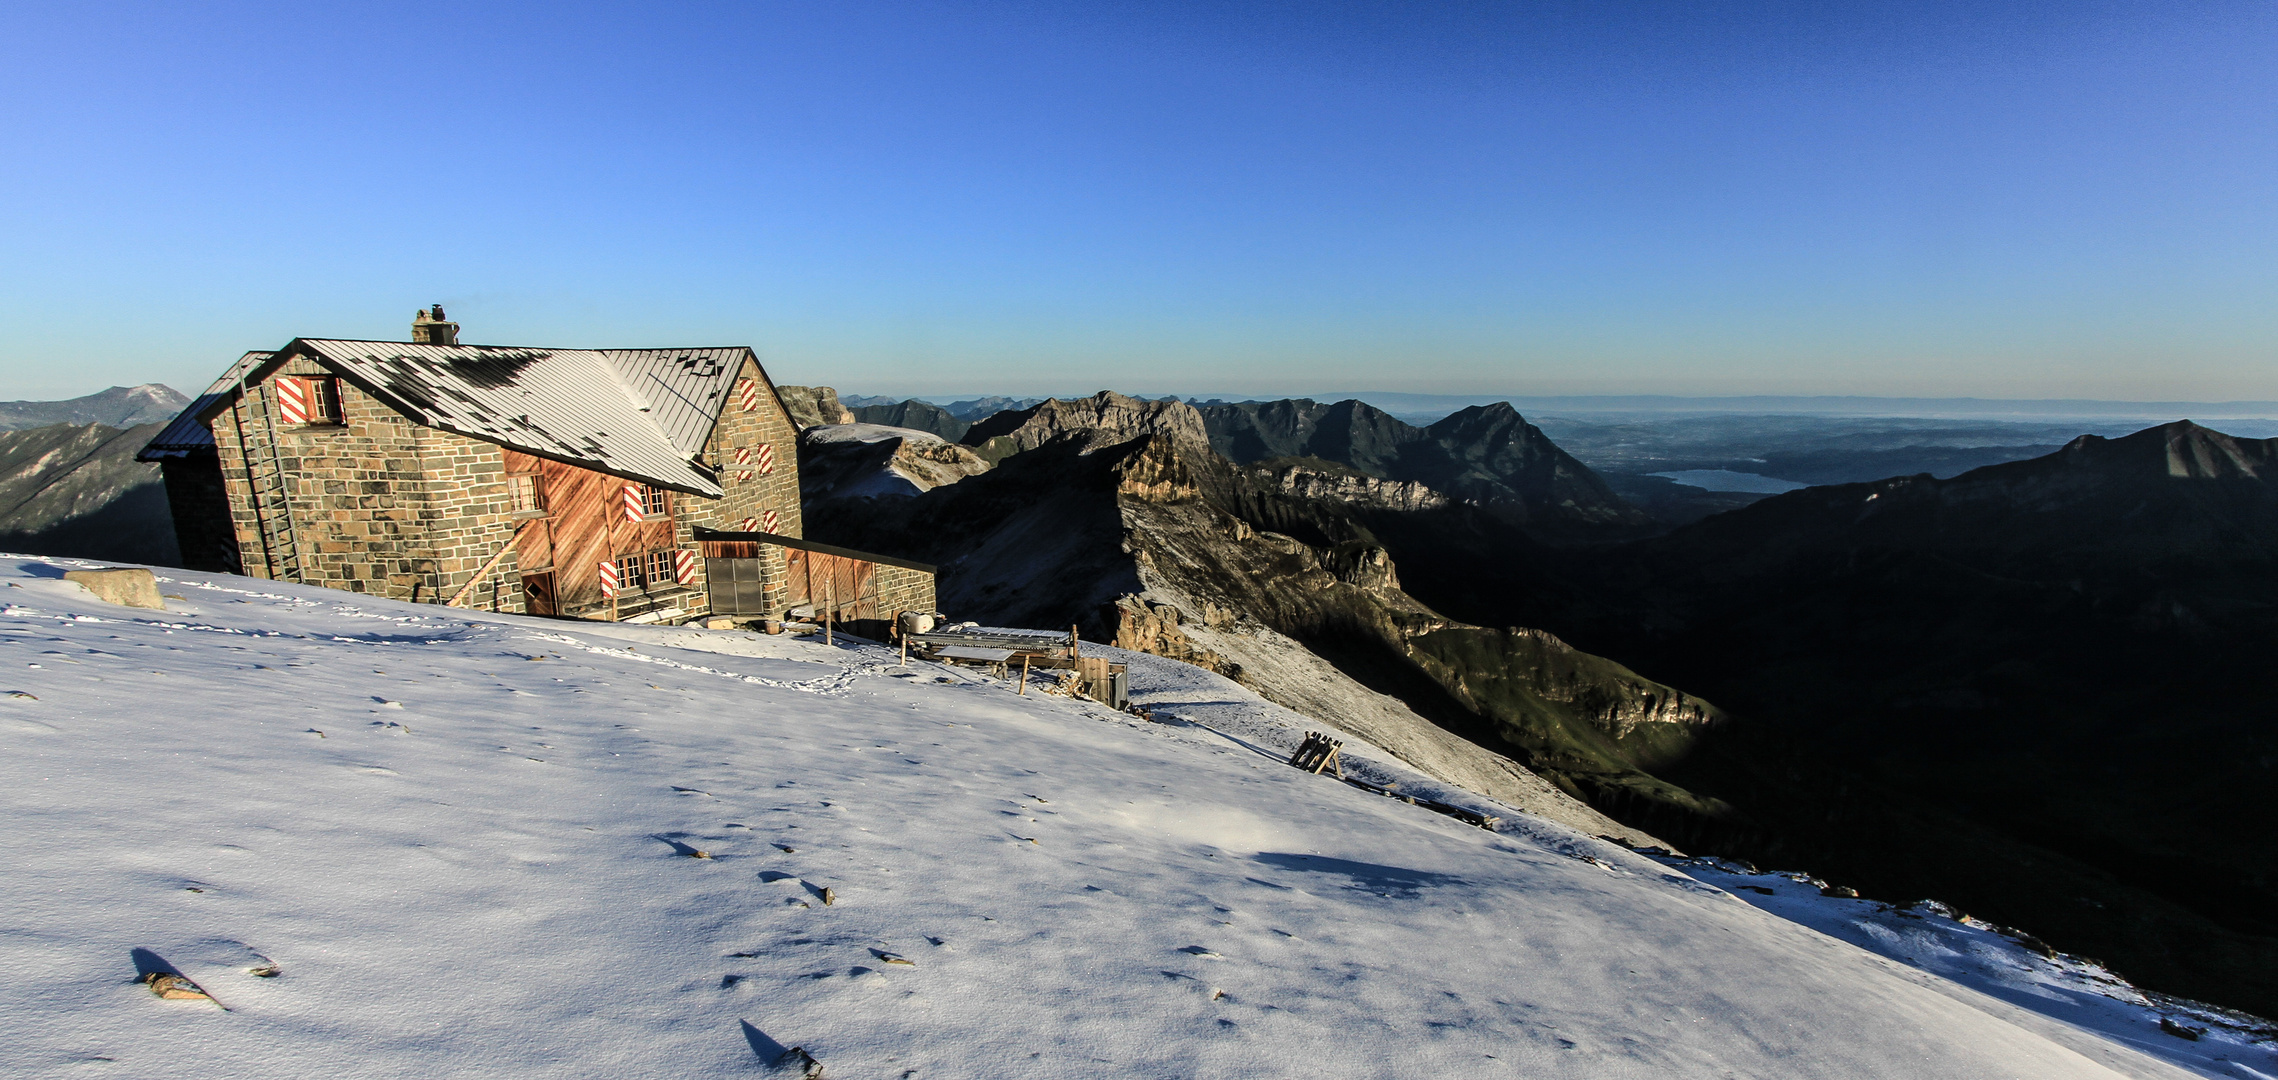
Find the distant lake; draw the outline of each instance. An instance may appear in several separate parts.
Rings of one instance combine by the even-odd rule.
[[[1796,490],[1808,486],[1802,483],[1750,473],[1720,470],[1687,470],[1653,473],[1649,475],[1670,479],[1676,483],[1712,491],[1775,494]]]

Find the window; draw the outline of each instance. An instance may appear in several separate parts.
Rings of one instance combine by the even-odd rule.
[[[342,409],[338,380],[329,376],[296,376],[277,379],[278,410],[282,420],[288,424],[317,425],[337,425],[342,423]]]
[[[640,485],[641,492],[642,510],[645,515],[663,515],[669,513],[669,491],[648,485]]]
[[[680,583],[677,549],[666,548],[640,553],[621,555],[614,560],[617,573],[617,589],[621,591],[662,588],[668,588]]]
[[[618,572],[618,589],[623,590],[641,588],[647,584],[646,570],[647,558],[642,554],[621,555],[616,561]]]
[[[324,377],[311,380],[312,414],[310,423],[338,424],[342,422],[343,416],[339,382],[336,378]]]
[[[510,474],[507,478],[511,512],[518,514],[531,513],[543,513],[546,509],[541,479],[538,474]]]

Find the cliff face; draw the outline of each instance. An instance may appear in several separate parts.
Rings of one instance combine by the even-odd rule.
[[[802,429],[815,426],[849,424],[857,422],[855,415],[840,402],[835,390],[830,387],[810,387],[790,385],[780,385],[776,389],[794,424]]]
[[[1087,449],[1097,449],[1149,435],[1166,435],[1207,445],[1208,435],[1201,416],[1193,407],[1178,401],[1144,401],[1104,390],[1091,398],[1047,401],[1020,411],[1000,412],[973,425],[962,441],[995,458],[1030,450],[1052,442],[1072,441]]]
[[[1450,505],[1450,497],[1421,483],[1389,480],[1347,470],[1330,470],[1293,463],[1277,467],[1250,470],[1253,475],[1271,484],[1282,493],[1299,499],[1318,500],[1407,512],[1434,509]]]

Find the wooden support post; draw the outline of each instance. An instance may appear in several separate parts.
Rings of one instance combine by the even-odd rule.
[[[1071,657],[1076,657],[1080,658],[1080,640],[1077,626],[1072,625],[1070,641]]]
[[[1029,674],[1031,658],[1025,652],[1022,656],[1023,663],[1019,686],[1016,690],[1016,695],[1024,696]]]
[[[834,645],[832,624],[835,613],[835,571],[831,578],[826,584],[826,606],[824,614],[824,625],[826,646]]]

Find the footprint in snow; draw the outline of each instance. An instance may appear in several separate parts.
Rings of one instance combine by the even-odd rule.
[[[1201,946],[1195,945],[1182,948],[1176,951],[1195,956],[1199,958],[1216,959],[1222,959],[1222,955]]]

